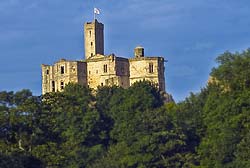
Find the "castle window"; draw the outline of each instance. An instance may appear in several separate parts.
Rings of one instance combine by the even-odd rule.
[[[64,66],[61,66],[61,74],[64,74]]]
[[[153,73],[154,71],[153,67],[153,63],[149,63],[149,73]]]
[[[55,92],[55,81],[52,81],[52,92]]]
[[[89,74],[91,74],[91,71],[89,71]]]
[[[91,57],[93,57],[93,53],[91,53]]]
[[[46,72],[47,76],[49,74],[49,70],[47,70]]]
[[[89,31],[89,35],[91,38],[91,31]]]
[[[64,82],[61,82],[61,90],[65,89],[64,88]]]
[[[103,83],[101,83],[101,86],[103,86]]]
[[[103,68],[105,74],[106,72],[107,74],[107,64],[106,64],[103,66],[104,70]]]
[[[91,42],[91,46],[93,46],[93,42]]]
[[[76,72],[74,71],[76,70],[74,66],[72,66],[72,72]]]

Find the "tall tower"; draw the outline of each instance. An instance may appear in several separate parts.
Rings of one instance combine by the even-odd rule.
[[[96,19],[92,22],[89,22],[85,23],[84,28],[84,32],[85,50],[85,59],[88,59],[94,57],[96,54],[100,54],[104,55],[104,26],[101,22],[100,24]]]

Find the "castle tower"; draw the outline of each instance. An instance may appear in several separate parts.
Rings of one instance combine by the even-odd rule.
[[[85,50],[85,59],[89,59],[93,57],[97,54],[105,55],[104,54],[104,26],[101,22],[100,24],[96,19],[92,22],[89,22],[85,23],[84,28],[84,32]]]
[[[140,46],[139,46],[135,48],[134,51],[135,58],[144,57],[144,48]]]
[[[134,83],[138,81],[143,81],[145,80],[150,81],[158,86],[159,90],[164,91],[165,91],[165,77],[164,73],[165,69],[164,64],[164,57],[146,56],[144,54],[144,48],[140,46],[139,46],[134,49],[134,58],[130,58],[129,61],[129,70],[130,74],[129,78],[130,86]]]

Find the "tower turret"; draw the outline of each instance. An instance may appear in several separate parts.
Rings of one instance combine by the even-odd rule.
[[[139,46],[135,48],[134,51],[135,58],[144,57],[144,48],[140,46]]]
[[[93,57],[97,54],[104,54],[104,26],[101,22],[100,24],[96,19],[92,22],[89,22],[85,23],[84,28],[84,32],[85,50],[85,59],[88,59]]]

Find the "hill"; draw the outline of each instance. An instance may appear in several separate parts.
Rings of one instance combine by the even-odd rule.
[[[99,87],[95,94],[89,89],[79,85],[71,84],[65,87],[64,92],[48,93],[42,96],[33,96],[29,90],[23,90],[15,93],[4,91],[0,92],[0,167],[60,167],[123,168],[149,167],[190,168],[230,168],[237,167],[246,168],[250,167],[250,76],[250,49],[239,53],[226,52],[217,58],[218,67],[212,69],[211,76],[212,80],[197,94],[192,93],[183,102],[177,103],[172,102],[164,103],[164,98],[156,87],[148,82],[138,82],[127,89],[116,87]]]

